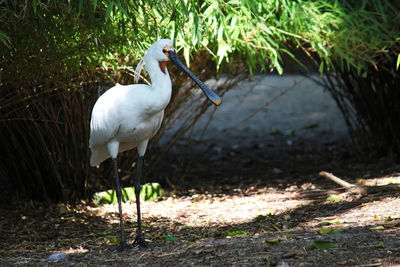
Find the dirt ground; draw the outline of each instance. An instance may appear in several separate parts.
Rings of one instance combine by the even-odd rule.
[[[252,158],[245,154],[231,153],[212,164],[205,158],[199,158],[194,162],[186,159],[186,171],[176,171],[169,182],[182,181],[181,186],[166,191],[166,195],[158,201],[142,204],[145,238],[152,244],[149,249],[136,248],[121,253],[114,251],[119,233],[118,208],[114,205],[94,206],[84,203],[77,205],[44,205],[40,203],[20,203],[13,207],[1,207],[0,232],[0,266],[31,265],[93,266],[321,266],[393,266],[400,263],[400,190],[384,190],[366,195],[354,195],[347,193],[337,185],[318,175],[319,170],[327,170],[354,184],[358,178],[364,184],[369,186],[400,183],[400,165],[389,165],[385,162],[367,163],[348,159],[347,151],[343,150],[339,153],[327,153],[321,158],[314,155],[321,155],[322,151],[283,151],[279,154],[286,160],[279,162],[261,150],[252,150]],[[126,203],[123,207],[128,240],[132,242],[135,236],[136,207],[134,203]],[[312,244],[321,241],[331,241],[332,248],[312,248]],[[52,261],[47,257],[57,253],[66,253],[62,261]],[[329,195],[339,195],[342,199],[327,201]],[[165,175],[173,173],[175,168],[166,166]],[[284,172],[275,171],[283,168],[287,166]],[[272,172],[270,166],[277,167]]]
[[[300,99],[303,93],[295,91],[292,98],[314,104],[303,111],[311,120],[293,119],[300,111],[284,100],[280,105],[269,107],[270,112],[281,112],[287,105],[292,107],[285,111],[290,119],[287,124],[279,121],[279,114],[271,115],[277,122],[269,129],[256,129],[262,117],[235,132],[228,138],[217,139],[194,146],[188,146],[182,142],[162,162],[160,166],[145,178],[145,182],[150,182],[156,177],[164,186],[164,196],[157,201],[142,203],[145,239],[151,244],[149,249],[134,248],[123,252],[115,252],[120,232],[117,205],[105,205],[98,207],[84,202],[74,205],[37,203],[33,202],[0,206],[0,266],[50,265],[59,266],[393,266],[400,265],[400,190],[395,185],[400,184],[400,164],[390,159],[370,159],[350,146],[335,112],[329,111],[332,105],[323,101],[327,99],[319,90],[316,94],[321,98]],[[123,208],[125,226],[129,243],[134,241],[136,230],[136,203],[124,203]],[[346,181],[362,187],[365,191],[347,190],[341,186],[319,175],[319,171],[327,171]],[[226,127],[218,123],[210,128],[214,132]],[[231,97],[241,101],[233,90]],[[225,112],[234,116],[229,108]],[[303,90],[309,90],[310,85],[306,85]]]

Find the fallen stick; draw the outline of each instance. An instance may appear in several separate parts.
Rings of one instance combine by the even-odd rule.
[[[357,186],[357,185],[349,183],[336,176],[331,173],[325,172],[326,171],[322,171],[318,174],[321,176],[327,178],[332,181],[346,188],[348,188],[352,187]]]
[[[319,174],[320,176],[328,179],[341,186],[340,188],[336,188],[328,190],[317,190],[307,191],[300,193],[300,197],[301,196],[311,199],[317,199],[324,198],[325,200],[328,195],[336,194],[334,195],[341,194],[345,198],[353,200],[358,199],[367,195],[372,194],[378,194],[380,195],[385,194],[398,195],[400,192],[400,184],[392,184],[376,186],[370,186],[360,185],[349,183],[331,173],[321,171]],[[340,193],[344,191],[344,193]]]
[[[340,186],[344,187],[348,194],[352,195],[352,198],[358,198],[362,197],[366,195],[368,190],[366,186],[362,186],[349,183],[338,177],[330,173],[324,171],[320,171],[319,175],[328,179],[340,185]]]

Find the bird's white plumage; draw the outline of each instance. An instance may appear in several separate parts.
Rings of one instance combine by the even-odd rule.
[[[121,241],[116,250],[122,251],[131,247],[126,242],[122,213],[122,192],[119,177],[117,154],[121,152],[137,147],[138,155],[136,172],[134,183],[137,211],[137,235],[133,244],[142,247],[149,247],[142,234],[140,203],[140,182],[144,156],[149,139],[157,132],[161,125],[165,109],[171,98],[172,85],[165,62],[170,60],[191,78],[194,82],[198,84],[208,98],[217,106],[221,103],[221,98],[203,84],[196,76],[189,71],[179,59],[172,45],[172,41],[164,38],[154,43],[147,51],[138,65],[135,80],[139,77],[144,62],[151,79],[152,85],[129,85],[125,86],[118,84],[101,95],[93,107],[90,128],[90,139],[89,144],[91,151],[90,165],[95,166],[111,156],[115,174],[116,195],[118,202],[121,232]]]
[[[171,40],[163,39],[154,43],[149,49],[144,57],[144,61],[148,72],[152,82],[151,86],[140,84],[128,85],[126,86],[118,84],[107,91],[98,99],[93,108],[90,127],[91,128],[89,145],[91,152],[90,165],[96,166],[109,157],[116,158],[118,153],[137,147],[139,156],[143,156],[145,152],[149,139],[154,135],[160,127],[162,122],[165,108],[170,101],[172,86],[168,71],[165,67],[165,74],[160,67],[160,63],[169,59],[162,50],[169,49],[173,49]]]

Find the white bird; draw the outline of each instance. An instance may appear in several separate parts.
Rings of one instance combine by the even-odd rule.
[[[99,97],[93,108],[91,117],[89,146],[91,150],[90,164],[95,167],[110,157],[113,161],[120,218],[121,240],[117,250],[121,251],[130,247],[126,242],[123,224],[121,200],[121,189],[118,174],[117,156],[119,152],[127,151],[136,147],[138,154],[136,177],[134,183],[137,208],[137,219],[138,225],[136,238],[133,244],[143,247],[149,246],[142,236],[140,206],[140,181],[144,155],[150,138],[154,136],[160,127],[163,119],[164,111],[170,100],[172,88],[171,80],[166,65],[167,61],[171,61],[176,65],[196,82],[210,100],[216,105],[221,104],[221,99],[186,68],[177,56],[171,40],[162,38],[154,43],[145,54],[143,59],[152,82],[151,86],[143,84],[123,85],[118,84],[107,91]],[[138,64],[139,75],[142,64]]]

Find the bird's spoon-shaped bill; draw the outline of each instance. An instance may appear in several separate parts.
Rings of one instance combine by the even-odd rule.
[[[204,93],[213,104],[217,105],[217,106],[221,104],[221,98],[214,92],[210,89],[192,73],[180,60],[177,55],[175,51],[168,51],[170,60],[184,72],[201,88]]]

